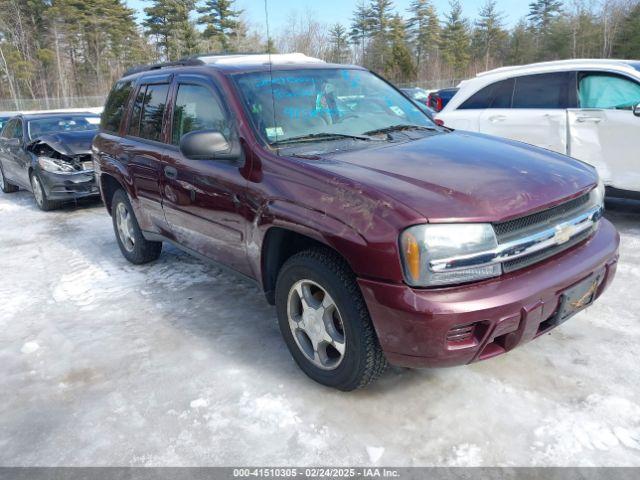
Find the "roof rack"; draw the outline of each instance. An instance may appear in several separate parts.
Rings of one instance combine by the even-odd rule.
[[[283,64],[292,63],[324,63],[323,60],[305,55],[301,53],[275,54],[255,53],[213,53],[211,54],[199,54],[183,58],[177,61],[145,65],[136,66],[129,69],[122,75],[124,77],[138,73],[166,68],[182,66],[221,65],[238,64],[263,63]]]
[[[168,68],[180,66],[196,66],[206,64],[202,60],[196,57],[189,57],[177,61],[157,63],[158,64],[142,65],[136,66],[129,69],[123,74],[123,77],[146,71],[159,70],[164,68]]]

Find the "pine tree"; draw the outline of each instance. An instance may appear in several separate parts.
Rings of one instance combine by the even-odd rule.
[[[372,0],[369,9],[369,21],[372,41],[370,47],[368,64],[371,69],[378,72],[384,71],[387,61],[387,57],[390,53],[389,34],[389,29],[392,19],[392,13],[393,5],[392,0]]]
[[[162,56],[168,60],[175,60],[186,55],[196,53],[198,46],[198,33],[188,17],[195,8],[195,0],[153,0],[153,5],[144,9],[146,17],[142,22],[147,34],[155,37]]]
[[[364,63],[365,58],[366,42],[372,31],[371,24],[371,12],[368,6],[361,0],[356,7],[356,9],[352,18],[351,31],[349,32],[349,36],[353,44],[358,47],[361,55],[361,62]]]
[[[503,24],[504,15],[496,9],[496,0],[486,0],[486,2],[480,9],[478,18],[475,23],[474,42],[480,53],[484,59],[484,66],[485,70],[489,70],[490,60],[499,45],[504,42],[507,37],[507,33],[504,29]]]
[[[233,10],[235,0],[206,0],[203,6],[199,7],[197,11],[200,15],[196,23],[206,26],[203,35],[204,38],[216,41],[220,46],[222,50],[226,52],[230,51],[233,44],[232,39],[241,35],[244,30],[239,17],[242,13],[242,10]]]
[[[403,19],[397,14],[392,17],[389,23],[390,54],[386,60],[385,73],[397,81],[401,83],[407,82],[413,79],[415,75],[415,66],[414,66],[407,40],[406,28]]]
[[[329,60],[334,63],[347,63],[350,57],[348,36],[346,28],[342,24],[336,23],[329,30],[330,47],[329,56]]]
[[[408,9],[410,16],[407,23],[407,28],[416,53],[416,70],[420,72],[423,59],[429,59],[430,56],[437,51],[438,45],[440,38],[440,26],[436,11],[430,0],[413,0]]]
[[[462,77],[466,75],[469,64],[470,56],[470,42],[468,21],[463,16],[462,11],[462,7],[458,0],[450,0],[450,11],[446,17],[446,21],[441,34],[441,49],[443,58],[448,65],[452,68],[453,74],[457,77]]]
[[[527,16],[540,33],[546,33],[555,17],[562,11],[562,1],[558,0],[537,0],[529,4],[530,12]]]

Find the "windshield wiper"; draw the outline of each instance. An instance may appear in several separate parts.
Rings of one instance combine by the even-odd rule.
[[[272,145],[283,145],[293,143],[298,143],[318,141],[326,141],[346,139],[352,139],[368,141],[374,140],[366,135],[353,135],[334,133],[330,133],[316,133],[293,137],[273,142]]]
[[[363,134],[368,136],[373,135],[386,134],[394,132],[412,130],[440,131],[437,127],[421,126],[417,125],[405,124],[401,124],[395,125],[379,129],[366,132]]]

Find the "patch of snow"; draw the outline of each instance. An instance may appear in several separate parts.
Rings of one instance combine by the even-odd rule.
[[[37,351],[40,347],[38,343],[34,342],[27,342],[22,346],[21,351],[24,354],[31,354]]]
[[[384,453],[385,449],[386,448],[382,447],[367,446],[366,449],[368,455],[370,460],[373,464],[377,464],[378,462],[381,458]]]
[[[208,407],[209,403],[210,402],[206,399],[202,398],[197,399],[190,402],[190,407],[194,409],[203,408],[204,408]]]

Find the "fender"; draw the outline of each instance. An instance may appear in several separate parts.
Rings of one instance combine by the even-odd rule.
[[[257,213],[252,230],[248,232],[248,245],[249,259],[256,278],[262,279],[263,258],[262,260],[263,244],[268,231],[272,228],[277,227],[305,236],[334,250],[343,257],[358,277],[402,283],[403,277],[397,249],[382,249],[375,243],[371,242],[357,229],[329,213],[283,200],[273,200],[262,206]],[[382,229],[393,231],[392,236],[398,235],[393,227],[384,222],[376,222],[375,227],[379,234]],[[356,220],[352,225],[358,225]]]

